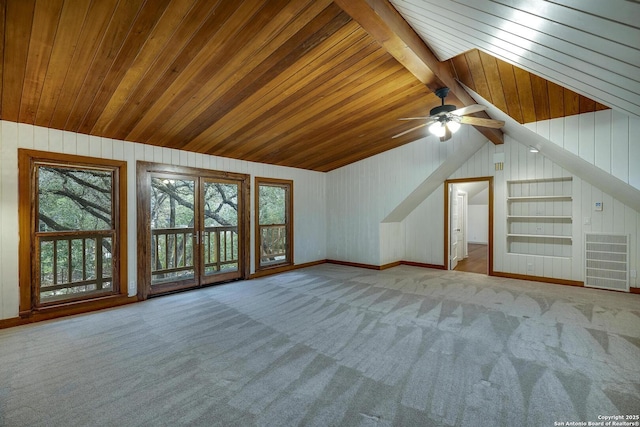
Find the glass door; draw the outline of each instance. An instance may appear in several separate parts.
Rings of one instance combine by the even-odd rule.
[[[201,230],[202,258],[202,273],[201,282],[205,284],[234,279],[240,277],[239,259],[240,255],[241,235],[239,228],[239,200],[240,186],[238,182],[224,180],[203,178],[202,183],[202,218],[203,230]]]
[[[152,293],[156,290],[165,291],[197,286],[199,273],[197,260],[199,256],[198,251],[197,238],[199,237],[196,210],[196,192],[198,182],[196,178],[167,175],[153,175],[151,179],[150,206],[150,249],[151,283]]]
[[[250,177],[247,175],[144,162],[138,162],[137,168],[138,184],[138,297],[145,300],[148,296],[248,277],[250,255],[245,230],[249,229],[248,200]]]

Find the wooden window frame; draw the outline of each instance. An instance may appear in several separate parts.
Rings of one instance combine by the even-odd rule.
[[[122,161],[24,149],[18,149],[18,180],[19,244],[19,314],[21,318],[29,318],[39,320],[115,306],[130,302],[128,297],[127,272],[127,163]],[[85,167],[112,169],[114,178],[113,189],[113,219],[115,233],[113,247],[113,275],[112,292],[102,295],[81,297],[43,305],[38,304],[34,290],[38,266],[34,263],[35,243],[35,234],[37,230],[36,191],[36,169],[40,163],[81,168]]]
[[[254,219],[255,225],[254,229],[255,243],[254,251],[255,257],[255,272],[271,271],[275,273],[281,270],[285,270],[294,264],[294,214],[293,210],[294,200],[294,184],[293,180],[280,179],[260,177],[255,177],[254,183],[255,187],[254,199],[255,213]],[[282,262],[261,266],[261,253],[260,248],[261,242],[260,219],[259,221],[260,209],[259,190],[261,185],[267,185],[284,187],[288,188],[288,198],[285,210],[287,218],[287,252],[286,259]]]

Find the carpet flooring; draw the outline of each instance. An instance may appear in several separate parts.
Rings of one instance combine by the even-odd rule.
[[[161,297],[118,308],[0,331],[0,425],[5,426],[452,426],[553,426],[557,423],[599,421],[601,416],[640,414],[640,295],[635,295],[403,266],[377,271],[325,264],[282,274]]]

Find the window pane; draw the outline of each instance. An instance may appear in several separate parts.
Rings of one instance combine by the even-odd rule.
[[[151,221],[151,257],[152,285],[177,280],[191,279],[195,277],[194,251],[195,213],[194,209],[195,197],[195,179],[151,178],[151,185],[150,215]]]
[[[189,180],[158,178],[152,178],[151,209],[151,228],[183,228],[187,227],[192,228],[194,225],[194,198],[195,180]]]
[[[44,166],[39,166],[38,171],[38,227],[41,232],[46,232],[66,230],[107,230],[112,229],[112,191],[113,179],[111,171]]]
[[[113,292],[112,282],[114,273],[112,250],[114,230],[113,211],[113,171],[80,166],[76,167],[45,165],[37,165],[38,224],[37,245],[39,252],[39,303],[49,303]]]
[[[279,182],[261,182],[257,178],[258,194],[257,230],[258,244],[258,258],[259,262],[257,268],[281,265],[292,262],[291,252],[292,231],[290,207],[291,199],[292,183],[287,181]]]
[[[205,195],[204,200],[205,205],[204,209],[205,227],[226,226],[238,226],[238,212],[237,208],[238,202],[237,198],[238,194],[238,184],[208,182],[204,182]]]
[[[238,271],[238,200],[239,184],[231,183],[207,181],[204,184],[204,218],[205,228],[203,238],[204,274],[209,275]]]
[[[286,205],[285,200],[286,196],[286,192],[285,188],[278,186],[260,185],[259,190],[259,199],[260,203],[259,210],[259,220],[261,225],[278,224],[284,224],[286,221]]]
[[[40,303],[47,303],[61,301],[89,294],[94,295],[112,292],[113,263],[112,248],[113,241],[112,237],[91,236],[92,232],[82,232],[86,237],[57,236],[52,233],[39,238],[40,268]]]

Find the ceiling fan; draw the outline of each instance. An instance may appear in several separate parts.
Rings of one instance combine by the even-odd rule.
[[[458,109],[455,105],[446,105],[444,100],[449,92],[449,88],[444,87],[435,91],[435,95],[441,99],[442,104],[430,110],[430,115],[427,117],[416,117],[402,118],[398,120],[427,120],[424,123],[395,135],[391,138],[396,138],[423,127],[429,126],[429,132],[439,137],[441,141],[445,141],[451,138],[453,134],[459,129],[461,124],[466,124],[494,128],[499,128],[504,126],[505,122],[500,120],[472,117],[467,117],[466,115],[475,113],[486,110],[486,106],[475,104],[464,107]]]

